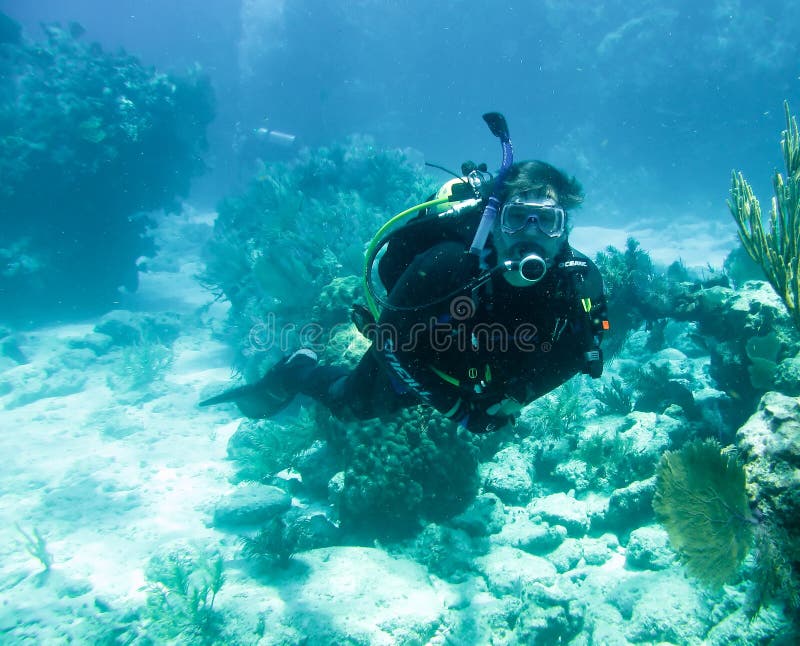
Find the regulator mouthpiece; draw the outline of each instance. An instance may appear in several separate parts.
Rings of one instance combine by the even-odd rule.
[[[516,271],[523,280],[531,284],[536,284],[543,278],[547,271],[547,265],[545,260],[537,254],[533,253],[527,255],[518,261],[506,261],[504,264],[508,271]]]

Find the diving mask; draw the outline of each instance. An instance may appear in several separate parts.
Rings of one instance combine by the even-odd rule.
[[[539,200],[511,201],[506,203],[502,208],[500,215],[500,224],[502,232],[509,235],[516,235],[528,228],[531,224],[535,224],[541,233],[550,238],[557,238],[564,234],[566,223],[566,211],[550,198]]]

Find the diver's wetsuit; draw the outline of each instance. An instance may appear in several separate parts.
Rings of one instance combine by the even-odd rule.
[[[415,257],[392,287],[387,301],[394,306],[426,305],[415,310],[385,308],[371,336],[373,345],[353,371],[327,366],[312,367],[300,380],[300,391],[327,405],[336,416],[368,419],[424,402],[475,433],[490,431],[509,422],[520,407],[554,389],[579,372],[587,370],[585,352],[595,349],[601,333],[593,321],[606,320],[602,279],[596,267],[588,258],[566,245],[554,266],[536,286],[513,287],[498,273],[477,289],[431,304],[438,297],[452,293],[478,273],[477,260],[465,252],[464,243],[445,240]],[[602,364],[593,366],[596,375]]]

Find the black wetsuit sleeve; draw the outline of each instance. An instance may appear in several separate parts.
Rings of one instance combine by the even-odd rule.
[[[573,258],[580,258],[586,262],[586,271],[580,275],[580,280],[576,286],[576,295],[580,300],[578,323],[577,328],[580,332],[577,336],[577,346],[581,359],[581,371],[593,378],[599,378],[603,371],[603,357],[601,346],[603,335],[608,326],[608,314],[602,277],[596,265],[582,253],[572,250]]]

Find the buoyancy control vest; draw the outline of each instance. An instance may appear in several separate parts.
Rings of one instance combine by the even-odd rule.
[[[408,268],[416,257],[442,242],[454,242],[463,243],[465,252],[474,235],[481,217],[481,211],[477,203],[471,208],[455,215],[439,214],[432,210],[428,210],[406,223],[394,233],[386,246],[386,251],[378,261],[378,276],[387,293],[391,291],[404,271]]]

